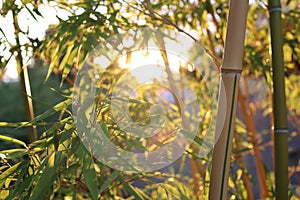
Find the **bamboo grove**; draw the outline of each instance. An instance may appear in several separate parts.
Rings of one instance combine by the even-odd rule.
[[[297,144],[300,132],[300,103],[300,63],[299,30],[300,4],[295,1],[277,1],[218,0],[214,1],[164,0],[127,1],[121,0],[29,1],[6,0],[1,3],[0,42],[0,90],[1,94],[0,125],[0,199],[171,199],[298,199],[300,194],[298,176],[300,170]],[[171,29],[187,37],[199,46],[186,54],[192,58],[200,60],[209,57],[214,68],[212,80],[219,80],[221,85],[212,92],[217,95],[210,99],[202,76],[187,65],[179,70],[182,76],[188,80],[192,80],[190,86],[206,101],[200,106],[199,131],[186,151],[170,166],[153,172],[131,173],[124,172],[105,165],[89,152],[79,135],[74,114],[72,110],[76,75],[89,59],[93,50],[116,34],[128,31],[147,27],[151,29]],[[111,141],[125,149],[140,151],[146,147],[155,148],[168,140],[164,137],[146,142],[134,137],[126,137],[120,130],[110,114],[112,100],[108,83],[114,83],[127,71],[113,62],[99,80],[102,86],[96,88],[98,95],[95,99],[97,116],[95,120]],[[153,36],[155,44],[159,46],[159,55],[166,66],[167,81],[170,87],[184,89],[183,79],[177,79],[172,75],[170,67],[172,60],[167,53],[165,43],[170,36],[162,31],[150,34],[146,33],[142,43]],[[156,88],[149,92],[146,87],[141,87],[137,95],[142,99],[129,99],[130,106],[129,112],[133,118],[145,117],[145,110],[151,110],[142,98],[146,97],[148,93],[157,99]],[[176,95],[181,96],[180,92],[171,94],[170,110],[177,111],[175,115],[168,115],[168,119],[182,121],[187,131],[191,125],[185,122],[191,121],[189,112],[181,112],[180,101],[176,101]],[[205,134],[209,129],[209,117],[214,115],[211,109],[212,101],[219,99],[216,121],[217,134],[213,136],[215,144],[205,143]],[[4,72],[13,66],[18,70],[19,81],[8,81]],[[52,12],[56,21],[44,30],[42,25]],[[206,144],[210,149],[204,157],[198,152]],[[124,63],[127,64],[135,60],[132,53],[126,56]],[[32,30],[41,31],[40,36],[35,36]],[[147,117],[141,124],[150,122]],[[296,155],[296,161],[288,160]],[[183,97],[182,101],[189,101]],[[186,135],[191,133],[182,131]]]

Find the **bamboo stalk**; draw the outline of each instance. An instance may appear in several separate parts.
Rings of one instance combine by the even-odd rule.
[[[269,11],[270,15],[269,19],[270,25],[272,56],[273,96],[274,127],[274,131],[275,161],[275,191],[276,199],[284,200],[288,199],[288,128],[287,119],[286,100],[285,91],[284,72],[283,49],[282,25],[281,16],[281,4],[280,0],[269,0]]]
[[[248,0],[231,0],[230,4],[225,45],[223,63],[221,69],[221,80],[220,92],[224,89],[226,93],[226,96],[220,96],[219,102],[219,106],[226,106],[227,110],[225,114],[225,121],[220,136],[216,135],[216,143],[213,152],[211,176],[210,182],[209,199],[214,200],[221,199],[219,200],[227,199],[228,178],[229,174],[230,160],[232,145],[237,99],[239,80],[242,69],[243,51],[246,26],[246,22],[248,6]],[[224,101],[221,98],[226,98],[226,105],[224,105]],[[219,115],[223,113],[218,113]]]
[[[274,126],[274,117],[273,106],[274,108],[273,103],[273,92],[271,88],[268,89],[269,95],[269,101],[271,105],[269,107],[270,118],[271,134],[271,139],[272,155],[273,159],[272,160],[272,166],[275,167],[275,149],[274,144],[275,142]]]
[[[20,42],[19,37],[19,33],[21,32],[20,28],[18,24],[18,13],[14,10],[12,11],[13,15],[13,23],[15,31],[16,47],[16,52],[17,54],[15,58],[16,60],[17,67],[20,77],[20,81],[22,93],[23,102],[24,106],[26,119],[30,122],[34,119],[34,113],[32,101],[31,97],[31,93],[29,77],[27,68],[24,64],[22,55]],[[37,140],[37,133],[36,126],[32,126],[28,127],[28,142],[31,143]]]

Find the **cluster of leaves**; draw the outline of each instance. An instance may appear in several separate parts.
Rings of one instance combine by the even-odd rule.
[[[1,151],[1,173],[0,177],[1,191],[1,198],[10,199],[20,198],[21,199],[55,198],[92,199],[114,199],[118,197],[128,197],[136,199],[170,198],[183,199],[191,199],[195,198],[189,178],[179,174],[185,169],[180,169],[179,173],[171,170],[168,172],[155,172],[131,174],[112,169],[107,167],[92,156],[86,149],[78,135],[72,115],[69,109],[72,101],[70,95],[66,92],[67,99],[55,105],[50,109],[35,117],[33,121],[23,124],[23,126],[40,125],[41,122],[48,121],[54,115],[58,113],[61,119],[43,132],[37,141],[27,144],[20,140],[7,136],[2,135],[0,139],[6,142],[15,144],[16,148]],[[109,91],[109,87],[103,94],[105,87],[104,83],[99,90],[100,92],[95,99],[102,99],[100,107],[96,109],[99,114],[99,119],[102,124],[105,134],[109,136],[110,140],[122,147],[128,150],[139,148],[145,149],[139,138],[122,138],[126,137],[113,122],[107,108],[109,99],[105,97]],[[144,105],[138,100],[132,100],[131,105],[135,108],[132,114],[139,115],[144,113],[142,108],[137,110],[137,107]],[[182,158],[181,165],[184,167],[187,154]],[[164,137],[152,142],[156,143],[163,142]],[[197,144],[201,144],[201,138],[196,138]],[[108,75],[103,79],[114,77]],[[114,74],[117,72],[109,72]]]

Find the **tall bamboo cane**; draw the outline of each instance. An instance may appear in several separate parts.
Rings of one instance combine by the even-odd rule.
[[[220,91],[225,88],[226,96],[220,96],[219,105],[220,106],[227,106],[227,111],[225,115],[225,120],[220,137],[216,136],[217,142],[214,148],[213,153],[212,167],[211,174],[209,195],[209,199],[214,200],[218,200],[227,199],[228,177],[229,175],[230,159],[234,126],[237,99],[239,78],[242,70],[242,65],[244,41],[245,36],[247,12],[248,10],[248,0],[230,0],[230,4],[226,38],[223,62],[221,69],[221,82]],[[226,104],[224,105],[224,101],[220,98],[226,98]]]
[[[271,39],[272,55],[272,62],[273,84],[273,102],[274,124],[274,129],[275,163],[275,177],[276,199],[284,200],[288,199],[288,129],[287,120],[286,99],[285,92],[284,73],[283,50],[283,46],[281,12],[281,5],[280,0],[269,0],[270,26]]]

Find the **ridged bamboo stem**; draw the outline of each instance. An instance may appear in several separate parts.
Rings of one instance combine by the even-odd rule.
[[[248,7],[248,0],[231,0],[230,3],[228,19],[224,53],[223,62],[221,69],[221,81],[220,92],[225,90],[226,96],[220,96],[219,103],[219,107],[226,106],[225,120],[220,136],[216,135],[216,143],[213,152],[211,176],[210,182],[209,197],[210,200],[223,200],[227,199],[228,181],[230,165],[230,161],[232,146],[236,108],[240,75],[242,70],[243,51],[246,26],[246,22]],[[224,106],[224,101],[220,98],[226,98],[226,103]],[[217,120],[217,125],[221,125],[218,122]],[[219,115],[223,113],[218,113]]]
[[[281,16],[281,4],[280,0],[269,0],[269,11],[270,15],[269,19],[270,25],[272,57],[272,67],[273,89],[273,101],[274,123],[274,130],[275,162],[275,191],[276,199],[281,200],[287,200],[288,198],[288,134],[287,112],[286,105],[284,74],[283,47],[282,25]]]
[[[236,108],[238,84],[239,79],[240,75],[239,73],[226,73],[222,72],[222,79],[224,84],[221,85],[221,89],[225,89],[227,98],[226,107],[227,107],[227,111],[225,115],[225,122],[221,134],[216,143],[213,152],[212,166],[210,183],[209,198],[210,200],[221,199],[219,200],[227,199],[228,182],[232,144],[233,137],[235,116]]]

